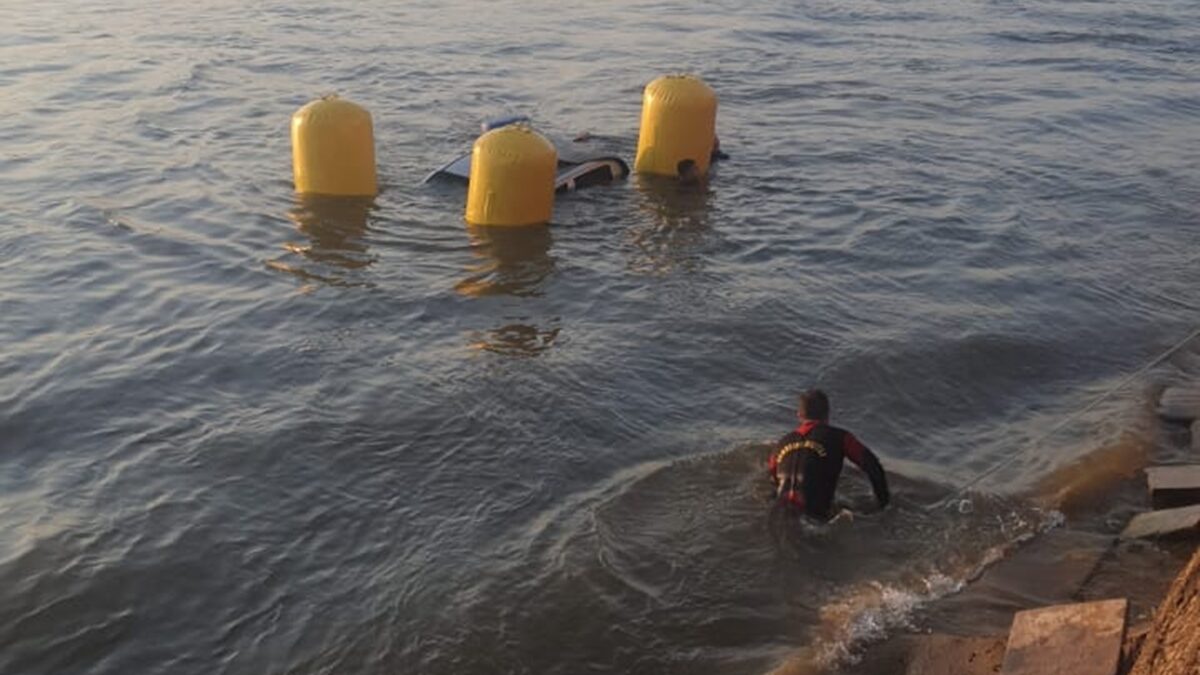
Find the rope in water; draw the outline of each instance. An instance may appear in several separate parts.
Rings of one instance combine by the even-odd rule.
[[[938,502],[941,505],[960,497],[967,491],[995,473],[1008,466],[1056,434],[1075,420],[1091,411],[1115,394],[1169,358],[1189,343],[1200,337],[1200,326],[1187,336],[1091,401],[1087,406],[1064,419],[1044,433],[1034,438],[1019,451],[1012,454],[1006,459],[983,471],[960,487],[951,495]]]

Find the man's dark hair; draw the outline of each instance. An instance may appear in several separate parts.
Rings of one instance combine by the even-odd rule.
[[[829,417],[829,401],[827,396],[822,390],[813,388],[806,391],[801,394],[799,400],[799,410],[802,416],[807,419],[827,421]]]

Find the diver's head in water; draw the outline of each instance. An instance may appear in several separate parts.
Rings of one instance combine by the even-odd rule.
[[[828,397],[821,389],[814,388],[803,392],[800,396],[797,414],[800,420],[828,421],[830,408]]]
[[[721,150],[720,145],[719,137],[714,135],[714,143],[710,158],[711,162],[728,159],[729,155]]]
[[[697,164],[694,160],[688,159],[684,159],[677,163],[677,173],[679,181],[684,184],[697,184],[701,182],[701,175]]]

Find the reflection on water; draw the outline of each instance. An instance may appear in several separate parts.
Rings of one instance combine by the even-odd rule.
[[[375,263],[376,257],[370,253],[366,237],[370,215],[375,206],[373,197],[337,197],[318,195],[296,195],[296,205],[288,211],[287,217],[308,240],[304,242],[288,242],[283,246],[290,252],[301,256],[317,266],[291,264],[281,260],[267,262],[271,268],[291,273],[305,279],[337,285],[357,285],[338,270],[351,271],[364,269]]]
[[[309,240],[306,244],[289,244],[288,249],[314,261],[351,269],[366,267],[375,261],[364,238],[367,230],[367,222],[374,205],[373,199],[357,197],[335,197],[308,195],[297,196],[297,205],[289,211],[288,217]]]
[[[480,259],[469,267],[470,275],[455,285],[457,292],[470,297],[502,296],[535,297],[542,295],[542,284],[555,270],[555,260],[549,253],[552,239],[548,226],[497,227],[467,225],[472,251]],[[511,356],[536,356],[551,348],[559,335],[560,327],[543,328],[529,323],[527,317],[509,317],[499,327],[472,333],[470,345],[473,349]]]
[[[626,238],[631,246],[629,265],[632,270],[640,273],[662,275],[678,270],[694,272],[699,270],[700,253],[707,242],[711,230],[709,221],[712,193],[708,188],[707,181],[683,182],[674,178],[640,175],[636,178],[639,198],[639,210],[649,215],[648,219],[638,220],[627,229]]]
[[[550,349],[558,337],[561,329],[558,325],[547,329],[541,329],[536,326],[515,322],[475,334],[471,348],[509,356],[536,356]]]
[[[458,292],[466,296],[477,297],[495,295],[540,296],[542,282],[554,271],[555,261],[549,254],[552,238],[548,227],[544,225],[515,227],[496,227],[467,225],[473,252],[482,260],[468,267],[471,275],[454,286]]]

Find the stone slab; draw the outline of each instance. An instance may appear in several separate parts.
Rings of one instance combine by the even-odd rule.
[[[1200,504],[1200,464],[1193,465],[1157,466],[1145,468],[1152,504],[1155,509],[1166,509]]]
[[[1164,419],[1181,422],[1192,422],[1200,417],[1200,387],[1192,386],[1185,387],[1180,386],[1166,388],[1159,399],[1158,414]]]
[[[922,624],[935,632],[952,634],[960,631],[962,625],[970,625],[973,631],[1007,633],[1016,611],[1078,601],[1078,594],[1112,546],[1113,536],[1055,527],[1011,551],[1005,558],[987,567],[983,574],[958,593],[941,599],[921,612]]]
[[[1128,602],[1122,599],[1057,606],[1019,612],[1014,618],[1001,671],[1002,675],[1056,675],[1062,673],[1077,675],[1117,675],[1125,633]]]
[[[1188,536],[1200,533],[1200,505],[1160,510],[1139,514],[1132,519],[1120,535],[1122,539],[1174,536]]]
[[[906,675],[993,675],[999,671],[1004,656],[1005,642],[1004,637],[963,637],[941,634],[916,637],[907,662]]]

